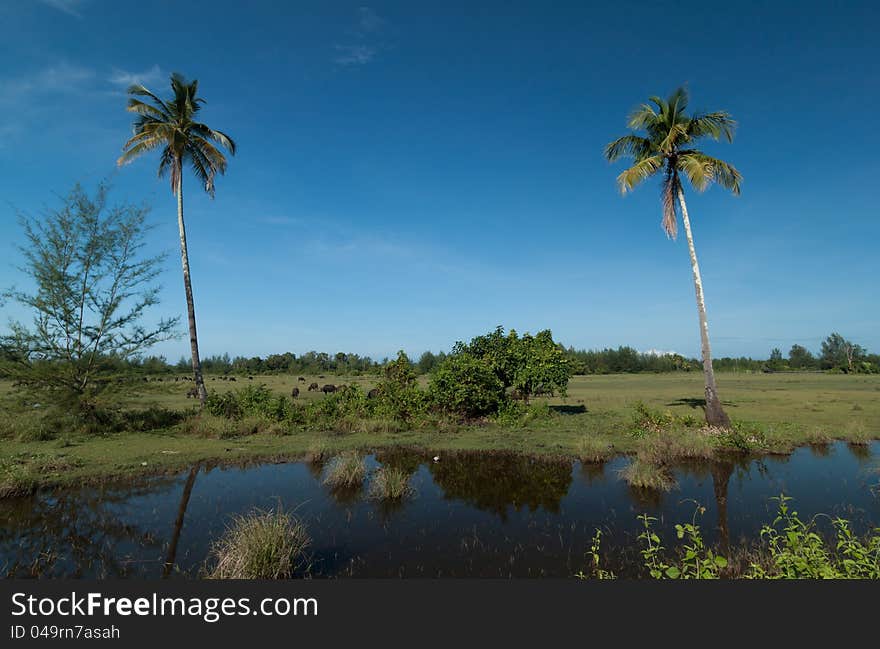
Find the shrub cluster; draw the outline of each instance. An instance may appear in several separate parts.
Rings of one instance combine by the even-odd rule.
[[[401,350],[396,359],[384,365],[382,379],[368,395],[356,386],[344,386],[318,400],[298,402],[273,393],[264,385],[249,385],[241,390],[209,394],[206,406],[209,416],[240,422],[251,418],[292,428],[334,431],[398,430],[455,421],[470,421],[491,416],[504,425],[517,425],[550,415],[547,405],[528,405],[529,395],[564,390],[571,372],[560,347],[553,342],[549,330],[532,337],[527,334],[521,338],[513,330],[506,336],[500,326],[495,332],[473,339],[470,344],[457,343],[455,353],[446,357],[433,374],[427,389],[420,388],[411,361]],[[230,434],[229,426],[223,426],[222,435]]]

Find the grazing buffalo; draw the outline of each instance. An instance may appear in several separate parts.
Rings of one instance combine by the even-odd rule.
[[[320,389],[326,394],[332,393],[337,391],[337,387],[335,385],[331,384],[326,384]]]
[[[255,378],[252,376],[248,376],[248,380],[252,380]]]
[[[313,382],[308,386],[308,391],[317,391],[319,390],[319,386],[317,382]]]
[[[299,378],[298,376],[298,381],[300,382],[304,382],[306,381],[305,377],[300,376]]]
[[[294,387],[291,392],[291,397],[295,399],[299,397],[300,391],[298,387]]]
[[[378,398],[379,392],[378,388],[372,388],[372,389],[368,391],[367,396],[368,399],[373,399]]]
[[[229,377],[228,380],[230,381],[234,381],[232,382],[236,381],[236,378],[234,377]]]
[[[322,379],[326,377],[323,375],[319,375],[318,379],[319,378],[323,378]]]
[[[198,388],[194,386],[187,391],[186,396],[188,398],[197,398],[199,397],[199,393]]]

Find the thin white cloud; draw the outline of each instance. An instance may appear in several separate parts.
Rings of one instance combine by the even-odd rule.
[[[359,27],[362,32],[372,32],[377,31],[383,27],[386,23],[384,19],[377,15],[373,9],[367,6],[363,6],[358,8],[359,22]]]
[[[64,13],[79,18],[83,18],[79,8],[84,4],[84,0],[39,0],[44,4]]]
[[[375,59],[377,53],[380,49],[380,45],[376,42],[379,34],[387,24],[386,20],[381,17],[371,8],[367,6],[360,6],[357,12],[357,20],[354,28],[348,31],[349,37],[349,42],[335,44],[334,47],[337,53],[333,59],[335,63],[345,66],[360,66],[368,64]]]
[[[11,103],[23,101],[31,96],[58,93],[69,93],[83,90],[96,76],[94,70],[64,61],[46,67],[36,72],[20,76],[0,84],[0,103]]]
[[[338,54],[333,61],[341,65],[365,65],[374,59],[376,52],[375,48],[365,45],[335,45]]]
[[[161,81],[163,74],[161,69],[156,63],[153,66],[146,70],[139,72],[131,72],[118,68],[114,68],[107,80],[112,84],[121,88],[126,88],[134,84],[139,84],[147,86]]]

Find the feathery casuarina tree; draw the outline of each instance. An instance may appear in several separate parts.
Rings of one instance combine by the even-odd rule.
[[[170,173],[171,189],[177,198],[178,220],[183,275],[187,306],[191,349],[192,369],[202,408],[207,396],[201,369],[183,211],[183,167],[188,164],[209,195],[214,196],[214,180],[217,173],[224,174],[227,166],[227,159],[216,144],[235,154],[236,146],[229,136],[196,120],[205,100],[197,96],[198,81],[187,82],[181,74],[175,73],[171,77],[173,97],[166,101],[161,99],[142,85],[134,84],[128,90],[129,97],[127,110],[138,115],[134,123],[134,134],[125,144],[117,165],[123,166],[148,151],[161,149],[158,172],[160,177]]]
[[[668,236],[675,238],[677,231],[678,213],[680,213],[688,242],[700,325],[702,359],[705,377],[706,419],[710,425],[729,427],[731,422],[723,409],[718,394],[713,370],[703,289],[681,178],[686,178],[696,190],[702,191],[714,182],[736,194],[740,192],[741,174],[736,168],[695,148],[696,141],[706,137],[732,141],[736,123],[727,112],[719,111],[687,115],[688,94],[684,88],[679,88],[666,100],[655,96],[632,113],[628,123],[629,128],[645,135],[629,134],[607,144],[604,154],[611,163],[623,157],[632,157],[635,163],[619,175],[617,180],[622,193],[632,190],[643,181],[659,173],[663,173],[662,192],[662,225]]]
[[[0,337],[0,355],[9,360],[0,369],[0,375],[13,380],[18,386],[42,395],[49,403],[83,416],[96,413],[99,398],[111,385],[120,367],[157,343],[174,337],[178,318],[166,319],[149,328],[142,323],[147,311],[158,303],[158,288],[155,284],[164,256],[143,257],[147,208],[129,205],[107,207],[107,185],[101,184],[92,198],[77,184],[58,209],[49,211],[40,218],[21,216],[26,242],[20,249],[24,259],[21,271],[34,285],[33,291],[10,289],[2,297],[20,303],[34,314],[32,326],[12,321],[10,334]]]

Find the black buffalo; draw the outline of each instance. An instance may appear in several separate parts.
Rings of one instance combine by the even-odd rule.
[[[332,393],[337,391],[337,387],[335,385],[331,384],[326,384],[320,389],[326,394]]]

